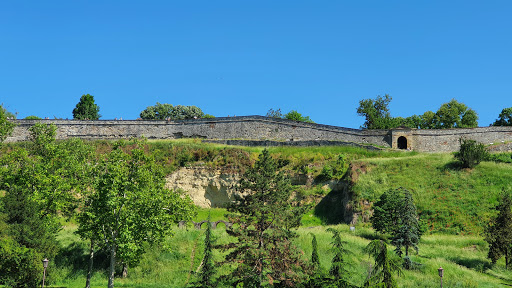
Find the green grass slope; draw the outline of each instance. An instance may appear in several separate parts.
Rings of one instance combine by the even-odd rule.
[[[409,157],[395,158],[366,159],[353,162],[352,178],[354,179],[352,189],[355,199],[363,199],[373,202],[386,190],[400,187],[404,187],[412,192],[420,217],[430,232],[445,232],[457,234],[473,233],[480,233],[487,225],[497,201],[499,193],[503,190],[512,192],[512,164],[489,162],[483,162],[472,170],[458,168],[451,154],[421,154]]]

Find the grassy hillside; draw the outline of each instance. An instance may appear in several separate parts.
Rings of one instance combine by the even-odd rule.
[[[352,190],[356,199],[364,199],[370,201],[374,201],[387,189],[402,187],[409,189],[412,193],[421,218],[430,232],[446,232],[455,234],[480,233],[487,224],[492,213],[492,208],[497,204],[498,194],[503,190],[512,192],[512,164],[489,162],[483,162],[472,170],[458,168],[451,154],[422,154],[409,157],[396,158],[366,159],[353,162],[353,183]]]
[[[439,287],[439,278],[436,271],[441,265],[445,270],[444,283],[445,287],[503,287],[512,285],[512,272],[504,270],[504,263],[500,262],[492,268],[486,258],[487,244],[478,236],[445,235],[437,234],[423,236],[419,246],[419,253],[411,255],[412,260],[421,264],[418,269],[404,272],[404,276],[397,278],[399,287]],[[164,246],[152,247],[143,257],[138,267],[130,269],[128,278],[116,280],[116,287],[182,287],[194,280],[194,272],[199,266],[202,258],[204,230],[201,231],[190,229],[176,229],[173,237],[168,239]],[[80,259],[86,259],[86,243],[81,243],[71,232],[75,229],[71,226],[62,232],[59,240],[70,258],[77,260],[75,264],[53,266],[49,272],[54,286],[84,287],[87,262]],[[370,228],[356,227],[356,232],[350,232],[347,225],[331,226],[341,230],[345,246],[350,252],[347,259],[351,282],[360,285],[364,282],[368,270],[373,261],[369,256],[363,253],[363,249],[375,235]],[[331,235],[325,231],[328,226],[318,226],[313,228],[298,228],[299,237],[296,244],[304,251],[304,258],[309,259],[311,255],[311,232],[317,236],[321,266],[328,270],[333,253],[330,249]],[[95,272],[91,287],[105,287],[107,280],[105,272],[100,269]],[[224,229],[219,228],[213,232],[219,243],[226,242],[228,238]],[[218,267],[217,276],[227,272],[226,268]],[[222,256],[219,252],[215,252],[215,257],[221,261]],[[77,246],[85,247],[81,254],[76,250]],[[393,248],[389,245],[390,253]],[[99,260],[103,257],[100,252]]]
[[[328,269],[332,254],[330,250],[331,234],[326,232],[327,223],[338,223],[344,221],[339,215],[344,208],[340,204],[341,194],[347,194],[354,211],[370,217],[371,205],[385,190],[401,187],[411,190],[422,222],[427,232],[421,239],[418,254],[412,254],[412,260],[421,264],[417,270],[407,271],[398,281],[399,287],[440,287],[436,269],[442,266],[445,270],[444,287],[499,287],[512,286],[512,272],[505,270],[502,259],[493,268],[486,257],[488,248],[481,234],[493,214],[492,207],[496,205],[499,193],[503,190],[512,191],[512,164],[484,161],[473,170],[459,169],[451,154],[426,154],[402,151],[370,151],[358,148],[345,147],[270,147],[270,151],[289,173],[315,180],[307,185],[301,185],[294,187],[300,195],[322,202],[303,217],[302,226],[298,230],[297,244],[304,252],[304,258],[309,259],[311,252],[311,232],[318,238],[322,266]],[[130,268],[128,278],[116,280],[116,287],[183,287],[192,280],[202,258],[203,231],[188,229],[175,229],[173,237],[169,237],[164,245],[150,247],[138,267]],[[242,172],[254,162],[263,148],[257,147],[234,147],[203,143],[199,140],[186,140],[173,141],[150,141],[147,148],[166,169],[169,174],[181,167],[200,166],[223,169],[236,173]],[[58,238],[62,250],[49,270],[49,283],[54,286],[83,287],[85,283],[88,246],[74,235],[75,224],[66,222]],[[359,222],[356,226],[356,232],[350,232],[346,224],[331,226],[341,230],[347,248],[351,253],[348,258],[351,283],[362,284],[373,260],[363,253],[363,247],[377,237],[368,223]],[[92,287],[105,287],[107,280],[105,270],[107,266],[107,256],[100,251],[97,255]],[[110,150],[111,143],[107,141],[91,142],[99,153]],[[340,182],[344,190],[330,191],[325,188],[329,181]],[[214,231],[219,242],[225,242],[229,239],[222,227]],[[224,209],[212,209],[212,221],[223,219]],[[205,220],[209,211],[200,209],[195,221]],[[219,268],[218,274],[227,273],[228,267]],[[222,259],[222,255],[216,252],[217,260]],[[24,143],[8,145],[31,145]]]

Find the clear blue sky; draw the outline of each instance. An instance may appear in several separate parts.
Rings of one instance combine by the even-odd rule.
[[[141,111],[155,102],[199,106],[204,112],[218,116],[265,115],[270,108],[280,108],[284,112],[297,110],[318,123],[359,128],[365,120],[355,113],[360,100],[388,94],[393,98],[390,107],[392,116],[405,117],[431,110],[435,112],[440,105],[454,98],[477,111],[480,117],[479,126],[486,126],[493,122],[503,108],[512,107],[512,1],[302,1],[296,0],[220,1],[0,1],[0,101],[9,111],[18,113],[18,118],[34,115],[41,117],[72,118],[72,111],[82,94],[92,94],[100,108],[101,119],[136,119]]]

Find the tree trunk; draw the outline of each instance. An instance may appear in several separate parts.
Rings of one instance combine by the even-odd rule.
[[[110,251],[110,262],[109,273],[108,288],[114,288],[114,278],[115,272],[116,254],[116,248],[114,244],[112,243],[111,242]]]
[[[123,278],[127,278],[127,273],[128,273],[127,269],[128,269],[127,265],[124,263],[123,262],[122,277]]]
[[[407,258],[408,256],[408,250],[409,246],[405,246],[406,256]]]
[[[89,264],[87,276],[86,281],[86,287],[84,288],[90,288],[90,282],[92,275],[93,266],[94,252],[94,242],[91,238],[90,247],[90,251]]]

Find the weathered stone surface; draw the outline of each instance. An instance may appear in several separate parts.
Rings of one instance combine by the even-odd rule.
[[[195,205],[205,208],[214,207],[223,207],[228,203],[234,200],[235,194],[237,194],[235,187],[236,183],[238,183],[240,177],[236,174],[221,172],[223,170],[207,168],[196,167],[192,168],[183,168],[166,177],[166,186],[170,189],[184,189],[193,201]]]
[[[68,120],[13,120],[17,125],[13,131],[13,135],[7,138],[5,142],[27,141],[29,136],[28,128],[38,122],[49,124],[53,122],[57,127],[57,139],[64,139],[76,137],[84,139],[124,139],[143,136],[149,139],[199,138],[213,140],[239,139],[246,145],[343,145],[354,143],[358,145],[373,145],[390,148],[398,148],[398,142],[405,143],[405,149],[426,152],[453,152],[459,149],[459,139],[463,137],[475,140],[486,145],[512,141],[512,127],[486,127],[459,129],[428,129],[420,130],[416,129],[368,130],[354,129],[311,123],[306,123],[283,119],[278,119],[259,116],[244,116],[242,117],[230,117],[207,119],[198,119],[178,121],[152,121],[132,120],[116,121],[108,120],[90,121]],[[506,149],[511,146],[500,147]]]

